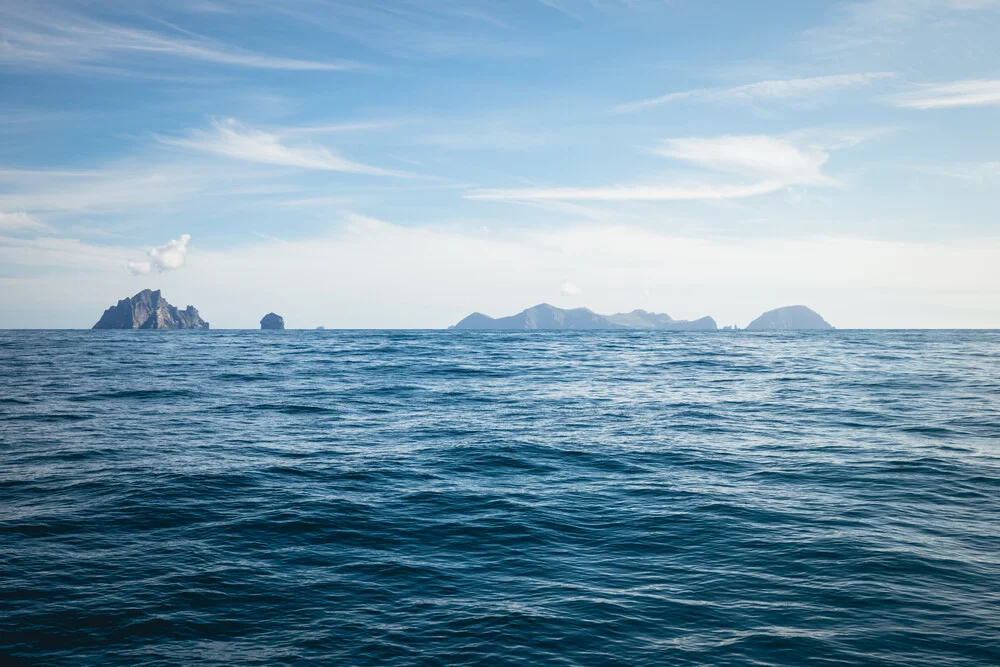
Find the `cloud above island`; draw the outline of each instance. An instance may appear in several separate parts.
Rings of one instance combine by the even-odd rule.
[[[183,266],[186,260],[187,246],[191,238],[189,234],[183,234],[178,239],[172,240],[162,246],[150,248],[147,253],[149,261],[128,261],[127,268],[134,275],[142,275],[149,274],[154,270],[161,272],[175,270]]]
[[[581,290],[578,286],[566,280],[560,287],[560,294],[563,296],[575,296],[580,294]]]

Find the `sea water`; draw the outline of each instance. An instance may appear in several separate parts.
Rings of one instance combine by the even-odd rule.
[[[1000,665],[1000,332],[839,331],[810,333],[349,331],[219,332],[0,331],[0,659],[5,664],[45,665],[337,664],[360,665]]]

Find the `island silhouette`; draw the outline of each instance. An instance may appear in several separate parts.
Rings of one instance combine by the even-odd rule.
[[[473,330],[524,330],[649,329],[684,331],[714,331],[718,329],[716,321],[711,317],[707,316],[694,320],[676,320],[664,313],[653,313],[643,310],[634,310],[628,313],[618,313],[611,315],[601,315],[587,308],[562,309],[547,303],[543,303],[506,317],[494,318],[479,312],[473,313],[449,328]],[[806,306],[794,305],[767,311],[748,325],[747,330],[799,330],[834,329],[820,315]]]
[[[495,318],[476,311],[448,328],[460,330],[591,330],[646,329],[681,331],[715,331],[719,328],[714,318],[706,316],[693,320],[676,320],[665,313],[655,313],[640,309],[604,316],[584,307],[564,309],[543,302],[511,316]],[[106,310],[92,329],[209,329],[209,323],[201,318],[197,309],[190,305],[184,310],[180,310],[165,300],[159,290],[144,289],[132,297],[124,298]],[[751,331],[796,330],[828,330],[834,328],[812,309],[802,305],[794,305],[767,311],[751,322],[745,329]],[[284,319],[271,311],[260,321],[261,329],[284,329]]]

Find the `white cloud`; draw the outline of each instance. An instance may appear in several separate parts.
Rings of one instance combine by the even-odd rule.
[[[892,96],[887,98],[888,104],[901,108],[925,110],[972,106],[1000,105],[1000,80],[966,80],[939,84],[924,85],[917,90]]]
[[[40,232],[50,231],[49,226],[38,221],[26,212],[18,212],[8,213],[0,212],[0,232],[25,232],[27,231]]]
[[[867,73],[845,74],[805,78],[762,81],[734,87],[705,88],[668,94],[618,105],[612,110],[622,113],[634,112],[673,102],[687,100],[703,102],[752,103],[769,100],[787,100],[796,98],[813,97],[825,92],[852,87],[869,85],[875,81],[892,77],[894,73],[884,72],[871,72]]]
[[[170,240],[166,245],[150,248],[147,254],[150,259],[146,261],[128,261],[127,268],[135,275],[149,274],[154,269],[160,272],[175,270],[184,265],[186,259],[187,247],[191,237],[187,234],[183,234],[177,240]]]
[[[401,172],[384,169],[348,160],[337,155],[327,148],[315,145],[289,146],[282,143],[278,135],[246,128],[234,119],[227,119],[223,121],[213,121],[211,131],[196,130],[186,138],[160,138],[161,142],[168,145],[198,151],[249,162],[317,170],[386,176],[408,176]]]
[[[834,186],[836,181],[822,173],[821,168],[829,157],[827,151],[815,146],[801,146],[794,139],[794,135],[782,136],[749,135],[705,138],[690,137],[664,140],[650,152],[723,175],[744,177],[749,182],[731,183],[704,182],[690,179],[666,184],[617,185],[589,187],[538,187],[511,189],[483,189],[471,191],[464,196],[469,199],[519,202],[542,201],[666,201],[739,199],[776,192],[792,185],[815,186]]]
[[[762,135],[746,135],[705,138],[691,137],[665,140],[653,152],[657,154],[719,171],[741,174],[789,185],[836,185],[835,181],[820,172],[829,157],[828,153],[816,148],[800,147],[788,138]]]
[[[567,281],[563,283],[560,287],[560,294],[563,296],[574,296],[580,294],[581,290],[579,287],[572,283]]]

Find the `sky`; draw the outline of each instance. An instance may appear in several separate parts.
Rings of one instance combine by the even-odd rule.
[[[641,308],[688,320],[711,314],[721,325],[745,325],[763,311],[791,304],[807,304],[839,328],[1000,328],[1000,0],[522,0],[175,0],[4,0],[0,5],[0,328],[86,328],[117,300],[151,287],[180,308],[193,303],[214,328],[255,328],[269,310],[283,315],[289,328],[440,328],[476,311],[502,317],[541,302],[608,313]]]

